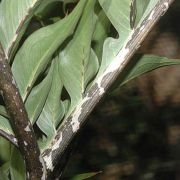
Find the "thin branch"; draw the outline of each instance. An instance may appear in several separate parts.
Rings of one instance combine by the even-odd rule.
[[[0,130],[0,136],[4,137],[5,139],[9,141],[17,147],[18,147],[17,138],[14,137],[14,136],[7,133],[1,129]]]
[[[49,149],[45,150],[43,154],[44,159],[46,163],[47,168],[50,174],[52,173],[54,168],[58,161],[62,156],[68,145],[72,139],[77,133],[82,126],[83,123],[87,121],[87,117],[102,97],[105,93],[111,84],[115,81],[117,77],[122,71],[127,64],[130,59],[137,50],[144,39],[155,24],[166,11],[168,10],[169,6],[174,0],[160,0],[149,14],[144,20],[139,27],[135,29],[131,37],[121,50],[117,55],[117,56],[111,63],[101,77],[99,77],[95,84],[89,89],[82,101],[76,108],[69,118],[64,120],[63,124],[60,127]]]
[[[15,80],[13,78],[10,66],[7,60],[3,49],[1,45],[0,46],[0,91],[5,103],[7,111],[9,114],[10,118],[10,122],[17,138],[18,142],[19,148],[25,160],[26,165],[27,177],[28,179],[33,180],[45,179],[45,175],[44,174],[45,172],[43,160],[42,160],[39,148],[38,147],[35,135],[31,124],[29,121],[28,116],[23,103],[22,99],[16,86]]]

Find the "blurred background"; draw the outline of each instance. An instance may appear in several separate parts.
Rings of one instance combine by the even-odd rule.
[[[95,109],[89,118],[88,122],[73,143],[73,150],[69,159],[63,175],[64,179],[79,173],[102,171],[101,173],[90,179],[101,180],[180,180],[180,66],[172,66],[159,69],[149,73],[131,82],[122,88],[112,92],[108,92],[106,96]],[[171,7],[168,12],[153,29],[140,48],[139,53],[153,54],[163,56],[170,58],[180,58],[180,2],[177,0]]]

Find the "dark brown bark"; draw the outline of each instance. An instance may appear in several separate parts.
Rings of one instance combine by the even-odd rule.
[[[13,78],[10,66],[5,56],[2,46],[0,44],[0,91],[5,103],[7,111],[8,111],[10,118],[10,122],[17,138],[18,140],[19,149],[25,160],[26,165],[27,177],[28,179],[32,180],[36,180],[43,179],[44,173],[44,167],[39,148],[38,147],[35,135],[31,124],[29,121],[28,116],[23,103],[22,99],[16,86],[16,84],[14,78]]]

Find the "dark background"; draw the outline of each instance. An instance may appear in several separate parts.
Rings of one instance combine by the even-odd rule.
[[[145,75],[131,82],[122,88],[112,92],[112,89],[95,109],[89,118],[88,122],[84,127],[80,134],[75,139],[72,144],[72,152],[64,173],[64,179],[80,173],[102,171],[99,175],[90,179],[105,180],[180,180],[180,66],[173,66],[159,69]],[[180,2],[176,1],[167,13],[153,29],[141,47],[138,53],[143,53],[154,54],[164,56],[171,58],[180,58]]]

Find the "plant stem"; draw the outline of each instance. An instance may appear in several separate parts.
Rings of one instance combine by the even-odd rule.
[[[103,96],[112,83],[116,80],[117,77],[122,71],[129,61],[130,59],[137,50],[144,39],[155,24],[164,14],[168,9],[170,5],[174,0],[159,0],[159,1],[152,10],[147,16],[138,28],[134,29],[134,31],[131,37],[118,54],[119,60],[119,65],[117,68],[114,64],[113,60],[110,65],[109,65],[104,73],[93,86],[89,89],[84,98],[76,108],[72,114],[66,119],[64,121],[58,130],[57,134],[53,140],[51,146],[43,152],[43,156],[46,163],[47,169],[49,170],[49,174],[52,174],[55,166],[59,160],[62,156],[67,147],[70,143],[72,139],[77,133],[82,126],[82,124],[87,121],[87,117]],[[112,67],[116,67],[115,70],[112,71]],[[122,51],[125,50],[126,54]],[[76,126],[76,129],[72,128]]]
[[[0,91],[5,103],[7,111],[8,111],[10,118],[10,122],[17,138],[20,151],[23,156],[25,160],[26,165],[27,179],[34,180],[46,179],[45,178],[45,173],[44,164],[41,157],[40,151],[38,147],[35,135],[32,126],[30,122],[21,97],[17,88],[16,85],[14,78],[13,78],[10,66],[7,60],[3,49],[1,45],[0,46]]]
[[[7,133],[1,129],[0,130],[0,136],[4,137],[5,139],[9,141],[17,147],[18,147],[17,140],[14,136]]]

